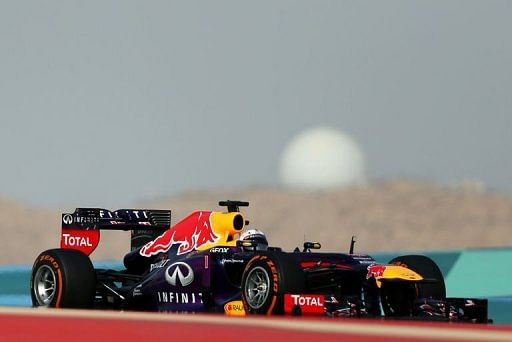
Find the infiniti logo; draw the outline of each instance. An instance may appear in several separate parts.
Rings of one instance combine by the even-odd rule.
[[[176,286],[177,280],[178,279],[180,284],[184,287],[189,285],[193,282],[194,278],[194,274],[192,268],[187,264],[183,262],[175,262],[166,269],[165,276],[166,281],[173,286]]]
[[[70,224],[73,222],[73,218],[72,215],[68,214],[65,214],[63,217],[63,221],[64,223],[69,225]]]

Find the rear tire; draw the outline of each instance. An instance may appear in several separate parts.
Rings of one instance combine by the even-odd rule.
[[[245,311],[249,314],[284,314],[284,293],[297,294],[302,293],[304,288],[304,275],[296,260],[292,257],[284,253],[274,253],[254,256],[248,263],[244,271],[241,284],[242,290],[242,299]]]
[[[52,249],[44,252],[39,255],[33,265],[30,283],[30,288],[33,307],[91,308],[93,304],[96,286],[96,276],[94,268],[88,256],[78,250],[62,249]]]

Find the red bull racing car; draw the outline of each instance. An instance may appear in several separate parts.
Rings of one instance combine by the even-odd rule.
[[[476,322],[487,323],[487,300],[472,298],[447,298],[443,276],[436,264],[425,256],[411,255],[395,258],[387,264],[378,264],[371,256],[354,253],[354,239],[351,244],[349,253],[320,253],[318,243],[306,242],[300,250],[285,252],[281,248],[268,246],[265,235],[254,229],[251,234],[243,234],[248,223],[240,212],[239,207],[248,206],[248,202],[222,201],[220,205],[228,208],[224,211],[196,211],[171,227],[171,210],[124,209],[113,211],[96,208],[78,208],[72,213],[62,214],[61,248],[44,251],[35,259],[29,286],[34,307],[90,308],[179,312],[220,312],[230,315],[323,315],[333,317],[382,317]],[[95,269],[89,257],[100,242],[100,230],[120,230],[131,231],[131,250],[124,258],[124,267],[120,269]]]

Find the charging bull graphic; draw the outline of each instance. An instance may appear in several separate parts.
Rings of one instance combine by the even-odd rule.
[[[148,257],[161,253],[166,252],[175,244],[179,244],[177,254],[180,255],[195,250],[204,245],[215,243],[219,238],[212,228],[211,217],[213,212],[205,211],[198,211],[193,213],[166,231],[154,240],[143,246],[140,251],[140,255]]]
[[[366,278],[367,279],[373,277],[377,279],[383,277],[386,269],[386,267],[385,265],[381,265],[373,264],[367,267],[368,272]]]

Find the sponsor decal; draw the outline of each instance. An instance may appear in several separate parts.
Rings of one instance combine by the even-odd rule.
[[[285,313],[291,313],[300,308],[300,312],[303,314],[324,314],[324,295],[306,294],[285,294],[285,304],[284,302],[285,309]]]
[[[183,262],[175,262],[168,267],[165,273],[165,279],[169,284],[176,287],[179,281],[180,286],[186,287],[191,284],[194,280],[194,274],[192,268],[187,264]]]
[[[100,222],[100,218],[96,217],[87,217],[79,216],[76,216],[72,217],[72,222],[77,223],[98,223]],[[65,224],[64,220],[63,218],[63,221]]]
[[[64,243],[66,246],[75,247],[91,247],[93,246],[91,242],[90,241],[89,237],[85,236],[86,237],[78,236],[74,236],[70,234],[62,234],[62,238],[64,239]]]
[[[272,274],[273,282],[273,289],[274,293],[277,293],[279,290],[279,278],[277,270],[273,261],[269,260],[266,261],[271,270]]]
[[[226,303],[224,306],[224,313],[229,316],[245,316],[245,312],[242,301],[233,301]]]
[[[365,255],[351,255],[353,259],[357,261],[361,264],[375,264],[375,259],[372,258],[372,257]]]
[[[111,212],[107,210],[100,210],[99,213],[100,218],[113,218],[112,212]]]
[[[62,229],[61,240],[61,248],[66,249],[74,249],[82,251],[84,254],[89,255],[92,253],[97,246],[99,242],[100,234],[99,230],[82,230],[66,229]]]
[[[293,301],[293,305],[308,306],[322,306],[323,308],[323,300],[322,296],[317,296],[297,295],[293,295],[292,293],[291,297]]]
[[[128,210],[125,212],[133,214],[137,219],[144,218],[148,219],[148,217],[146,211],[132,210]]]
[[[380,265],[374,264],[367,267],[368,272],[366,278],[366,279],[370,279],[372,276],[377,279],[378,278],[382,277],[384,274],[385,269],[386,271],[386,266],[384,265]]]
[[[42,261],[47,261],[57,270],[59,269],[59,265],[55,259],[52,256],[45,254],[41,256],[39,260]]]
[[[141,296],[142,294],[141,289],[142,285],[140,284],[138,285],[133,289],[132,296],[133,297]]]
[[[165,266],[169,261],[167,258],[156,263],[150,265],[150,272],[154,271],[153,270],[165,267]]]
[[[62,214],[62,221],[64,225],[78,224],[82,224],[99,223],[106,220],[110,220],[109,222],[112,224],[126,224],[125,220],[131,221],[132,220],[139,220],[143,219],[150,220],[147,212],[143,210],[121,210],[114,213],[108,210],[102,209],[98,211],[94,211],[93,216],[80,216],[76,214],[67,213],[69,214]],[[144,225],[151,225],[150,221],[145,221],[136,223]]]
[[[63,214],[62,220],[64,224],[69,225],[73,223],[73,218],[71,214],[65,214],[64,216]]]
[[[157,291],[157,298],[159,303],[185,304],[194,304],[203,303],[202,298],[202,293],[194,293],[172,292],[167,292]]]
[[[214,247],[209,250],[211,254],[212,253],[229,253],[227,252],[231,249],[227,247]]]
[[[240,259],[221,259],[221,262],[224,263],[244,263],[244,260]]]
[[[210,220],[211,212],[201,211],[192,214],[166,231],[154,240],[143,246],[140,251],[140,255],[147,257],[168,251],[173,244],[179,244],[177,255],[179,255],[193,251],[206,244],[216,242],[220,237],[216,235],[212,228]]]

